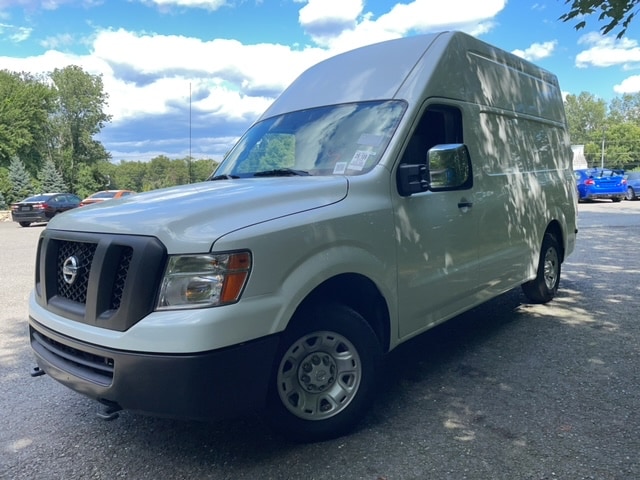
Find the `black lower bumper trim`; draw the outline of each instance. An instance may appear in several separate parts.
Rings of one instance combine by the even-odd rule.
[[[260,410],[264,407],[274,358],[278,344],[278,336],[274,335],[223,349],[189,354],[158,354],[131,352],[104,348],[75,340],[52,331],[30,318],[30,340],[39,367],[50,376],[73,390],[104,403],[119,405],[122,409],[156,416],[203,420],[215,420],[237,416]],[[74,362],[71,353],[78,352],[81,358],[108,358],[113,364],[113,376],[108,384],[96,379],[92,369],[83,369],[80,363]],[[42,349],[42,341],[55,345],[65,355],[59,356],[51,349]]]

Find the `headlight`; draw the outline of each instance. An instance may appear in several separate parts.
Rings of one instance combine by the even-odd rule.
[[[164,275],[157,305],[157,309],[170,309],[208,307],[233,303],[239,299],[251,269],[251,254],[245,251],[230,253],[218,254],[178,255],[170,257]]]

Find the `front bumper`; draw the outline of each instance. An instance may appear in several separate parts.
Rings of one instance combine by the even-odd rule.
[[[278,335],[272,335],[249,342],[218,350],[188,354],[138,353],[99,347],[58,334],[29,318],[30,342],[40,369],[59,382],[74,390],[109,406],[155,416],[202,420],[217,420],[246,414],[264,407],[275,354],[279,339]]]

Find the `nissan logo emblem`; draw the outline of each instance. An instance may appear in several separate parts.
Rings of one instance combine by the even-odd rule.
[[[64,261],[62,271],[63,279],[67,284],[72,285],[75,281],[78,273],[79,267],[79,262],[76,256],[70,256]]]

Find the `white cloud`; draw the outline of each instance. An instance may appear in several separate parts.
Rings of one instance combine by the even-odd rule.
[[[630,94],[640,92],[640,75],[635,75],[627,78],[623,80],[620,84],[614,85],[614,91],[619,94]]]
[[[317,44],[329,49],[334,53],[376,42],[404,36],[413,33],[424,33],[442,30],[460,30],[476,36],[488,32],[494,25],[493,18],[506,6],[507,0],[449,0],[445,3],[440,0],[417,0],[407,3],[398,3],[388,12],[376,18],[371,12],[363,13],[363,2],[359,0],[308,0],[307,4],[300,11],[300,22]]]
[[[0,34],[6,35],[9,40],[14,43],[19,43],[28,39],[32,32],[32,28],[26,27],[20,27],[8,24],[0,24]]]
[[[558,41],[555,40],[542,43],[535,43],[531,45],[531,46],[524,50],[516,49],[512,53],[524,59],[534,62],[547,57],[551,55],[555,49]]]
[[[152,4],[157,6],[162,10],[166,10],[172,7],[198,8],[213,11],[229,4],[229,2],[225,0],[143,0],[143,3]]]
[[[287,46],[272,44],[244,45],[237,41],[220,39],[205,41],[189,37],[138,34],[122,30],[98,32],[93,45],[93,57],[100,60],[106,89],[110,92],[110,107],[115,121],[142,114],[167,112],[171,103],[184,101],[184,95],[190,82],[195,90],[209,91],[198,104],[226,115],[242,117],[251,114],[255,117],[265,109],[273,98],[289,84],[301,71],[328,55],[324,50],[310,48],[303,50],[294,50]]]
[[[506,6],[506,0],[447,0],[416,0],[397,5],[377,18],[365,9],[365,0],[293,0],[300,4],[298,21],[316,44],[300,48],[277,44],[244,44],[239,41],[221,38],[208,40],[185,36],[129,31],[124,29],[96,30],[89,40],[89,55],[78,55],[62,53],[71,38],[62,35],[48,38],[41,43],[49,49],[45,54],[24,59],[0,56],[0,65],[10,70],[40,73],[75,64],[92,75],[101,75],[108,98],[107,114],[112,115],[112,122],[105,128],[102,136],[109,139],[114,159],[125,158],[126,152],[155,152],[178,150],[184,154],[185,134],[193,110],[194,128],[200,128],[201,135],[194,144],[194,157],[198,152],[223,154],[243,130],[262,113],[279,93],[304,69],[333,54],[367,44],[417,33],[456,29],[478,36],[494,27],[493,18]],[[139,0],[162,10],[178,7],[214,10],[235,3],[230,0]],[[68,0],[48,0],[47,8],[54,8]]]
[[[637,41],[625,37],[621,39],[609,36],[603,36],[596,32],[592,32],[581,37],[579,43],[587,46],[588,48],[577,55],[575,61],[575,65],[580,68],[585,68],[590,66],[601,67],[608,67],[618,65],[628,69],[633,68],[633,64],[640,62],[640,47]]]

